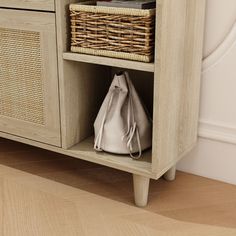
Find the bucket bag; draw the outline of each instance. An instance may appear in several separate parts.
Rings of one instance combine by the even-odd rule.
[[[131,158],[137,159],[141,157],[142,151],[152,146],[152,121],[147,111],[144,107],[129,77],[128,72],[123,72],[115,75],[111,85],[95,121],[94,126],[95,133],[94,148],[97,151],[105,151],[117,154],[130,154]]]

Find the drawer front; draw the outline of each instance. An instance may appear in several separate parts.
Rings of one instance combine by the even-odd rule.
[[[38,10],[49,11],[54,11],[55,9],[54,0],[0,0],[0,7],[13,8]]]

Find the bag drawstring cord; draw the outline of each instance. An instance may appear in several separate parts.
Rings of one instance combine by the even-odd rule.
[[[106,110],[103,117],[100,129],[99,130],[99,131],[94,143],[94,149],[97,151],[103,151],[101,147],[102,140],[104,129],[105,123],[108,113],[109,110],[111,106],[113,99],[115,91],[115,89],[113,89],[111,96],[109,100],[108,107],[107,105]]]
[[[128,148],[130,152],[130,156],[134,159],[136,159],[136,160],[140,158],[142,154],[142,150],[141,145],[140,136],[137,124],[135,121],[134,114],[134,109],[132,97],[132,88],[129,81],[129,77],[127,73],[125,72],[124,74],[126,79],[127,87],[128,85],[129,95],[128,105],[127,120],[128,128],[126,133],[125,134],[122,138],[123,141],[126,137],[127,143],[127,148]],[[138,148],[138,154],[137,156],[133,155],[133,147],[132,142],[135,135],[136,133],[136,137]],[[132,122],[132,126],[131,124]]]

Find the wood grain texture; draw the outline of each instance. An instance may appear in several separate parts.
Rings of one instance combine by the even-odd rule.
[[[54,0],[17,0],[0,0],[0,7],[12,8],[27,9],[37,10],[50,11],[55,11]]]
[[[35,47],[39,52],[37,64],[33,66],[38,67],[34,69],[30,64],[21,64],[16,71],[14,63],[14,60],[16,64],[18,60],[27,60],[23,57],[28,57],[28,60],[36,60],[33,56],[36,54],[28,52],[28,54],[20,49],[21,45],[18,45],[19,48],[14,48],[14,45],[8,49],[10,54],[13,50],[15,53],[15,58],[12,54],[9,64],[7,65],[3,63],[5,71],[9,71],[9,76],[1,79],[0,83],[4,86],[4,80],[5,78],[10,85],[14,86],[14,79],[18,79],[17,74],[18,72],[23,81],[24,75],[29,77],[25,84],[22,82],[17,89],[11,91],[15,91],[15,96],[20,98],[24,96],[27,102],[26,106],[36,107],[32,100],[37,99],[44,101],[36,101],[36,103],[41,102],[43,107],[43,115],[44,122],[40,124],[19,119],[2,114],[0,118],[0,131],[16,135],[22,137],[61,147],[60,127],[58,83],[57,55],[56,46],[56,40],[55,17],[53,13],[44,13],[40,12],[11,10],[5,9],[0,9],[0,27],[6,30],[7,29],[22,32],[24,32],[25,42],[28,40],[27,33],[30,35],[34,33],[39,35],[39,42],[37,46],[34,46],[36,42],[32,42],[32,48]],[[41,82],[42,98],[35,96],[32,94],[36,86],[39,86],[34,78],[36,71],[38,71],[38,77]],[[10,88],[9,89],[9,96],[14,97],[14,93],[10,93]],[[11,108],[11,104],[7,104],[9,111]],[[33,98],[27,100],[27,96]],[[13,108],[17,104],[12,104]],[[0,57],[4,60],[5,56]],[[5,55],[6,59],[9,55]],[[13,82],[9,82],[9,80],[13,80]],[[15,100],[16,103],[20,102]]]
[[[205,0],[160,0],[158,3],[158,13],[157,36],[156,59],[159,63],[156,68],[154,91],[154,117],[153,154],[153,172],[158,173],[164,170],[168,170],[172,166],[181,158],[186,151],[190,150],[196,142],[197,137],[200,85],[200,78],[203,38],[204,19],[205,9]]]
[[[67,157],[43,150],[7,140],[0,139],[0,204],[1,208],[0,219],[1,225],[0,234],[6,236],[30,236],[34,235],[71,236],[77,235],[84,236],[99,235],[130,236],[165,236],[169,235],[180,236],[186,235],[209,236],[236,236],[236,187],[231,185],[188,174],[177,172],[177,181],[169,183],[161,179],[150,183],[150,203],[144,210],[131,206],[133,203],[132,176],[126,173]]]
[[[113,168],[118,168],[120,169],[131,173],[134,172],[134,173],[146,176],[150,176],[151,172],[151,151],[149,150],[143,152],[143,156],[141,160],[136,161],[132,159],[129,155],[115,155],[110,153],[104,152],[95,152],[93,148],[93,142],[94,138],[95,137],[91,136],[68,150],[68,153],[78,158],[82,158],[86,160],[92,161],[96,163],[99,163],[103,165],[109,166]]]
[[[176,178],[176,165],[174,166],[165,173],[163,177],[164,177],[165,180],[170,181],[174,181]]]
[[[69,157],[72,157],[90,162],[92,162],[127,172],[132,173],[143,176],[154,178],[151,171],[151,151],[146,151],[143,155],[143,159],[137,161],[133,161],[128,155],[122,156],[117,156],[112,154],[106,153],[98,153],[94,152],[93,147],[93,138],[92,136],[88,138],[68,149],[59,148],[51,145],[49,145],[31,140],[13,135],[8,134],[6,133],[0,132],[0,137],[2,137],[19,142],[25,143],[26,144],[31,145],[65,155]],[[161,175],[165,173],[160,173]]]
[[[148,202],[149,188],[150,178],[149,178],[142,176],[133,174],[133,183],[134,195],[134,199],[136,206],[141,207],[146,207]]]
[[[134,61],[105,57],[89,55],[84,54],[72,53],[71,53],[68,52],[63,54],[63,58],[67,60],[96,64],[109,66],[113,66],[128,69],[132,69],[141,71],[154,72],[154,67],[155,69],[154,63],[146,63]]]
[[[92,135],[93,129],[93,123],[99,108],[107,90],[110,80],[110,75],[109,68],[103,67],[96,65],[66,61],[63,60],[63,52],[67,51],[70,45],[69,12],[69,3],[76,2],[76,1],[63,0],[65,1],[56,1],[57,34],[58,40],[58,54],[59,76],[60,85],[61,115],[62,142],[62,146],[66,149],[76,144],[86,138]]]

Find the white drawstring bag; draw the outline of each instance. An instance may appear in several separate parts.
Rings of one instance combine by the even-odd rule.
[[[117,154],[130,154],[131,158],[137,159],[141,157],[142,151],[152,146],[152,124],[151,119],[144,108],[127,72],[116,74],[104,101],[101,107],[94,124],[95,134],[95,138],[94,149],[98,151],[105,151]],[[137,153],[137,155],[133,154]]]

